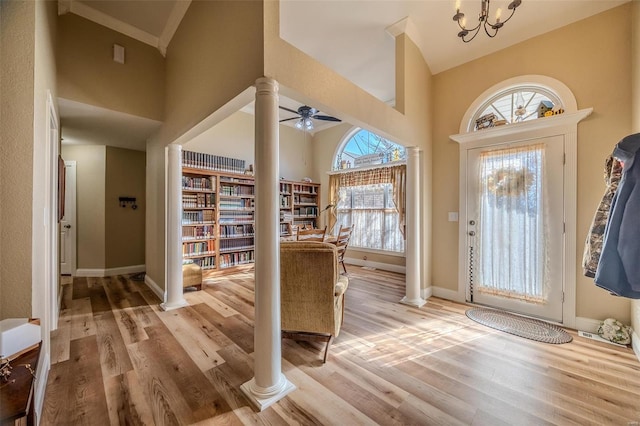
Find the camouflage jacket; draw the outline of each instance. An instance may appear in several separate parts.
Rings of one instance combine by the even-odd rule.
[[[591,227],[586,240],[582,266],[583,266],[584,275],[588,277],[595,277],[596,272],[603,244],[605,230],[609,215],[612,201],[618,186],[622,173],[622,163],[612,156],[609,156],[605,162],[604,178],[607,186],[601,202],[598,207],[594,216]]]

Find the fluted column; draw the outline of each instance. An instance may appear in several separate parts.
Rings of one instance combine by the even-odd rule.
[[[260,412],[296,388],[282,375],[281,360],[280,279],[279,227],[279,159],[278,84],[274,79],[260,78],[256,82],[255,119],[255,281],[254,373],[254,378],[240,387]]]
[[[419,201],[420,199],[420,175],[419,150],[416,146],[407,148],[406,193],[405,222],[406,226],[405,230],[406,244],[405,250],[406,258],[406,294],[401,301],[401,303],[417,307],[423,306],[426,302],[420,295],[420,242],[421,238]]]
[[[167,224],[166,235],[167,247],[165,293],[165,302],[160,305],[162,309],[166,311],[189,305],[183,297],[182,252],[182,205],[181,168],[182,146],[175,144],[169,144],[168,149],[167,174]]]

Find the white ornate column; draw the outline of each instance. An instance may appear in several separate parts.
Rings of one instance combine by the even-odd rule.
[[[406,294],[400,302],[407,305],[418,307],[422,306],[427,302],[420,296],[420,242],[421,238],[419,201],[420,197],[419,149],[416,147],[407,147],[406,194],[405,221],[406,226],[405,230],[406,244],[405,248],[406,260]]]
[[[160,305],[162,309],[166,311],[182,307],[189,306],[183,296],[182,251],[182,205],[181,168],[182,146],[175,144],[168,145],[166,207],[167,205],[167,221],[166,238],[167,244],[166,267],[165,296],[165,302]]]
[[[256,81],[255,121],[255,287],[254,369],[254,378],[242,385],[241,389],[254,405],[261,411],[273,404],[295,389],[282,373],[281,364],[280,272],[279,233],[279,146],[278,84],[275,80],[268,78],[261,78]]]

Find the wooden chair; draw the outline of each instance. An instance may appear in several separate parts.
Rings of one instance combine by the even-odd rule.
[[[299,225],[289,223],[289,236],[294,238],[292,239],[295,240],[297,239],[297,234],[300,227]]]
[[[326,232],[326,227],[323,229],[299,229],[297,233],[297,240],[300,241],[323,242]]]
[[[344,262],[344,257],[354,226],[354,225],[347,227],[340,226],[340,228],[335,242],[334,242],[337,248],[338,256],[338,261],[342,266],[345,274],[347,273],[346,268]]]

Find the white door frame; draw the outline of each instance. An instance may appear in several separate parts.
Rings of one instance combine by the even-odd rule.
[[[565,145],[565,162],[564,177],[565,189],[563,202],[565,230],[564,262],[562,272],[564,287],[563,314],[562,325],[575,329],[576,319],[576,271],[575,262],[577,250],[576,244],[577,208],[577,124],[592,113],[592,108],[577,110],[577,104],[571,91],[562,82],[545,76],[528,75],[509,79],[488,89],[473,102],[467,111],[460,125],[460,133],[449,137],[460,144],[459,221],[458,301],[467,301],[469,297],[466,280],[468,264],[466,241],[467,221],[467,150],[475,148],[514,141],[523,141],[554,136],[563,136]],[[472,131],[471,119],[482,103],[498,92],[521,85],[529,85],[540,86],[553,91],[562,101],[566,113],[555,116],[476,131]]]
[[[59,143],[59,121],[51,93],[48,90],[46,113],[47,124],[46,143],[46,169],[45,173],[46,197],[45,220],[47,224],[45,240],[45,280],[48,296],[45,304],[49,317],[49,332],[57,329],[59,310],[58,300],[59,282],[59,231],[58,202],[59,192],[58,187]]]
[[[77,261],[76,257],[77,243],[77,228],[76,205],[76,192],[77,188],[76,183],[77,165],[76,161],[64,161],[65,167],[65,213],[64,217],[70,228],[68,228],[68,239],[70,250],[68,262],[70,266],[70,272],[71,276],[77,276]]]

